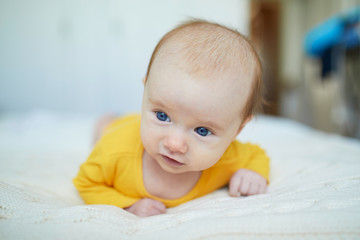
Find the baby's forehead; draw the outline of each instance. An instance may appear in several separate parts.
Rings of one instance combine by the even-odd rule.
[[[251,70],[254,63],[254,58],[251,53],[249,45],[244,38],[237,33],[215,26],[211,26],[206,28],[194,27],[189,27],[178,31],[166,38],[160,46],[154,60],[162,65],[171,64],[175,64],[191,74],[207,76],[205,75],[224,74],[230,73],[235,74]]]
[[[217,113],[222,112],[222,115],[233,115],[240,116],[243,111],[252,87],[252,81],[248,81],[246,77],[240,78],[236,75],[222,72],[215,72],[212,74],[192,74],[182,69],[176,64],[172,64],[166,62],[167,65],[154,65],[154,71],[150,74],[149,83],[147,87],[148,92],[151,97],[160,99],[167,105],[176,102],[174,109],[181,109],[185,110],[190,108],[193,109],[195,108],[206,109],[206,113]],[[189,115],[201,111],[188,111]]]

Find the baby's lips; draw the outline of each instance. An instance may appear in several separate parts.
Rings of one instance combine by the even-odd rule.
[[[181,166],[185,164],[174,159],[164,155],[162,155],[163,158],[169,165],[174,166]]]

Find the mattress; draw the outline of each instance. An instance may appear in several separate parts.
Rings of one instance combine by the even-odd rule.
[[[263,147],[271,159],[270,183],[266,194],[244,197],[229,197],[227,188],[220,189],[208,195],[167,210],[166,214],[143,218],[137,217],[117,207],[108,205],[84,205],[72,183],[73,178],[91,150],[92,132],[97,116],[74,114],[63,114],[41,111],[19,114],[0,114],[0,239],[179,239],[360,239],[360,141],[315,130],[294,121],[282,118],[261,115],[248,124],[238,137],[239,141],[256,143]]]

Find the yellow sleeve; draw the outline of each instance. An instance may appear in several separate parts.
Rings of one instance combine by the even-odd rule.
[[[269,178],[270,162],[269,157],[268,157],[263,149],[256,145],[251,144],[247,143],[242,146],[245,150],[246,154],[246,160],[243,167],[244,168],[251,170],[258,173],[262,176],[269,182]]]
[[[117,162],[113,156],[106,157],[102,156],[101,152],[97,146],[91,154],[86,162],[81,165],[78,175],[74,178],[73,182],[79,193],[82,198],[86,204],[99,204],[114,205],[123,208],[133,205],[140,198],[135,198],[125,195],[117,190],[113,187],[113,183],[115,176],[117,168]]]
[[[216,166],[220,167],[222,173],[223,172],[232,175],[238,170],[242,168],[248,169],[258,173],[262,176],[269,182],[269,169],[270,161],[264,150],[258,146],[253,144],[247,143],[241,143],[235,139],[230,145]]]

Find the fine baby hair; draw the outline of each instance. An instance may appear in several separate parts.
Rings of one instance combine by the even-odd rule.
[[[262,77],[262,65],[258,55],[251,43],[245,36],[236,30],[224,26],[219,24],[199,19],[193,19],[184,22],[163,36],[155,48],[151,57],[147,70],[146,79],[150,76],[153,63],[164,55],[171,58],[180,59],[185,69],[191,74],[201,75],[220,74],[227,70],[235,75],[241,76],[244,70],[251,75],[251,91],[246,105],[243,114],[244,119],[262,111],[262,107],[265,102],[262,94],[263,90]]]

